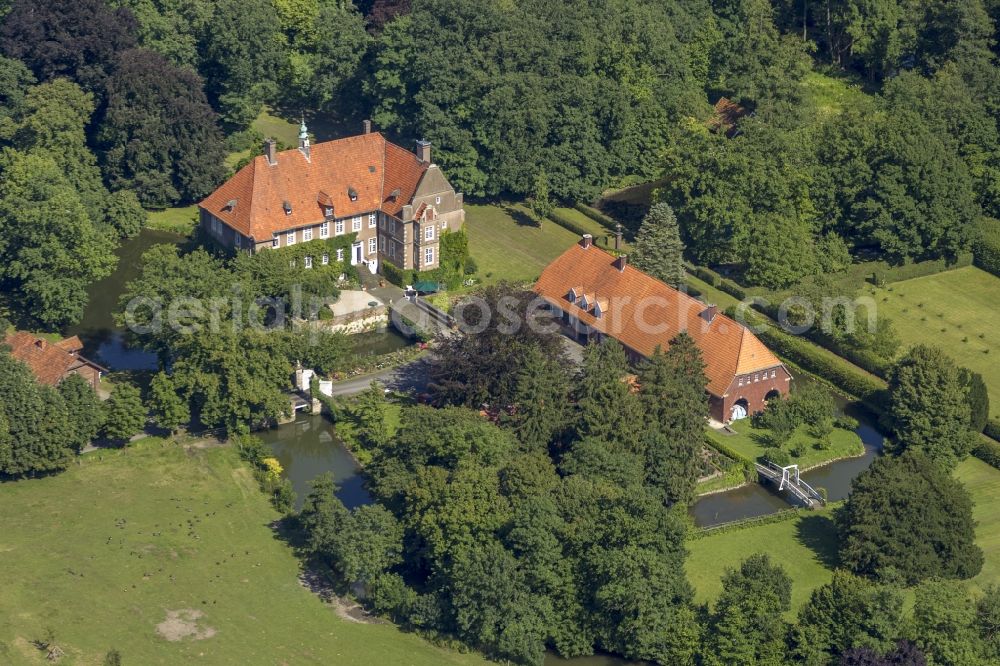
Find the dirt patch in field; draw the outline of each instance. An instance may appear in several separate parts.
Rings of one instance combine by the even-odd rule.
[[[205,625],[200,625],[199,620],[204,616],[201,611],[193,609],[180,609],[178,610],[168,610],[166,619],[156,626],[157,633],[168,641],[180,641],[187,638],[194,640],[204,640],[212,637],[217,633],[215,628]]]
[[[347,621],[365,624],[383,624],[385,621],[368,613],[361,605],[354,601],[338,595],[325,577],[313,570],[306,570],[300,574],[299,581],[301,585],[315,594],[332,609],[337,616]]]

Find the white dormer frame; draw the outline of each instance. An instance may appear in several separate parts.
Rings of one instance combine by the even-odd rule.
[[[596,318],[601,318],[604,312],[601,306],[599,301],[595,301],[594,309],[594,313],[593,313]]]
[[[582,295],[578,294],[575,288],[570,288],[569,292],[567,296],[567,300],[572,301],[570,302],[576,303],[581,296]]]

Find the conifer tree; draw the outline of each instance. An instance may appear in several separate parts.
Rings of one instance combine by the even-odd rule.
[[[682,333],[673,340],[665,353],[658,347],[653,356],[639,369],[640,399],[646,431],[646,450],[648,481],[663,492],[666,503],[685,502],[691,498],[697,477],[699,452],[701,448],[708,407],[705,390],[707,382],[701,353],[694,341],[687,333]]]
[[[670,206],[665,203],[654,204],[643,220],[636,241],[633,262],[636,267],[672,286],[678,287],[683,283],[685,276],[682,256],[684,248],[676,218]]]
[[[891,415],[894,423],[895,445],[898,451],[905,448],[919,450],[949,470],[969,453],[972,442],[970,430],[971,414],[967,398],[967,390],[957,366],[940,348],[918,345],[894,367],[889,387]]]
[[[568,377],[563,365],[545,356],[537,346],[528,349],[517,377],[513,414],[504,419],[514,430],[523,446],[528,449],[545,448],[565,425],[569,390]]]
[[[577,399],[579,411],[576,434],[578,438],[592,437],[623,446],[631,451],[640,448],[637,441],[643,420],[637,396],[633,393],[629,375],[629,367],[623,347],[615,339],[607,338],[600,343],[589,345],[584,351],[582,372],[578,382]]]

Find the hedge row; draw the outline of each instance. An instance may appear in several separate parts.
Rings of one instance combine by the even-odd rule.
[[[972,453],[974,456],[994,467],[1000,469],[1000,442],[995,441],[986,437],[980,437],[973,448]]]
[[[755,527],[792,520],[799,516],[807,510],[797,507],[784,508],[773,513],[760,516],[742,519],[716,525],[697,528],[690,532],[688,538],[693,541],[707,536],[721,534],[750,527]]]
[[[412,284],[413,271],[401,269],[388,261],[383,260],[379,262],[379,272],[390,282],[400,287],[404,287],[408,284]]]
[[[556,210],[552,210],[548,215],[548,219],[580,236],[591,233],[590,230],[581,226],[575,221],[565,216]]]
[[[878,267],[874,269],[871,281],[877,285],[898,282],[931,275],[958,268],[972,265],[974,258],[973,253],[963,253],[953,260],[944,259],[932,260],[898,266],[890,266],[884,262],[872,262]]]
[[[1000,441],[1000,422],[996,419],[989,419],[984,430],[984,434],[994,440]]]
[[[1000,277],[1000,221],[992,218],[984,218],[978,226],[973,246],[976,266],[993,274]]]
[[[610,231],[615,232],[618,222],[609,216],[594,208],[581,203],[575,203],[573,207],[577,210],[596,222]]]
[[[769,323],[761,328],[762,320],[748,311],[745,318],[748,325],[756,325],[759,331],[757,335],[767,345],[778,354],[786,357],[804,369],[820,377],[847,394],[865,403],[876,412],[885,413],[887,404],[886,385],[884,381],[863,371],[844,359],[824,350],[806,339],[792,335]]]

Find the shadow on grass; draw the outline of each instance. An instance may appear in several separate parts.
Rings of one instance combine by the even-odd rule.
[[[839,565],[837,527],[831,517],[826,515],[808,515],[799,520],[796,527],[796,538],[803,545],[815,553],[819,561],[827,568],[834,569]]]
[[[540,223],[534,218],[523,211],[508,205],[504,205],[503,208],[504,212],[510,216],[519,226],[540,227]]]

